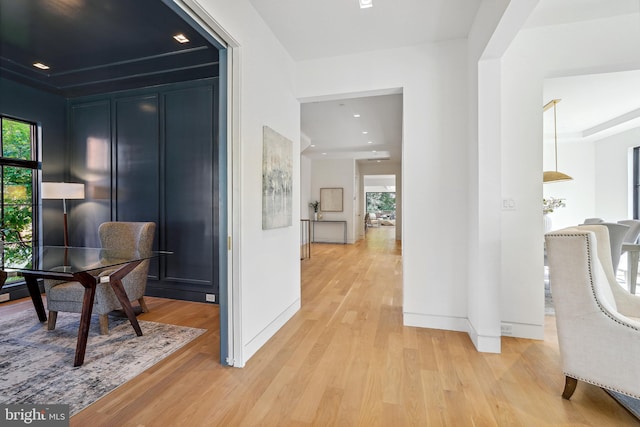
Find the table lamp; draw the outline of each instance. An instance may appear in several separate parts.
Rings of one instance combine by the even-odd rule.
[[[41,189],[42,199],[62,199],[63,203],[64,235],[64,246],[69,246],[68,241],[68,233],[67,216],[66,199],[84,199],[85,195],[84,188],[84,184],[78,183],[54,182],[43,182]]]

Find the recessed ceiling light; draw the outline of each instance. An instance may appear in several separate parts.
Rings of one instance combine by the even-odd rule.
[[[190,41],[185,35],[181,34],[178,34],[172,37],[180,43],[187,43]]]
[[[371,141],[366,142],[369,144],[370,144],[374,143]]]
[[[359,118],[360,116],[360,114],[354,114],[353,117],[355,118]]]
[[[311,144],[310,147],[316,147],[316,145],[315,144]]]
[[[33,66],[42,70],[46,70],[50,69],[50,67],[42,63],[38,62],[34,63],[33,62]]]
[[[363,134],[368,134],[368,131],[362,131]]]
[[[323,151],[322,155],[326,155],[328,153],[324,152]]]
[[[367,8],[371,8],[373,5],[373,0],[359,0],[359,4],[361,9]]]
[[[372,153],[377,153],[377,151],[376,150],[372,150]]]

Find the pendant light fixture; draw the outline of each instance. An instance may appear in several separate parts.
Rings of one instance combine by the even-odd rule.
[[[547,111],[548,109],[553,108],[554,114],[554,137],[555,159],[555,171],[543,171],[543,183],[565,181],[572,180],[573,178],[563,173],[558,171],[558,147],[557,143],[556,108],[556,104],[562,100],[559,99],[554,99],[548,103],[544,105],[543,112]]]

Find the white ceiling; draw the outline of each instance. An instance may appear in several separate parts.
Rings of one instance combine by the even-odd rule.
[[[296,61],[385,49],[456,38],[466,37],[479,6],[481,0],[373,0],[373,9],[359,9],[358,0],[249,0],[282,44]],[[314,158],[345,158],[366,159],[389,156],[390,161],[400,161],[402,134],[402,95],[380,96],[301,104],[301,130],[317,147],[308,147],[304,154]],[[599,131],[587,138],[600,138],[636,125],[635,117],[640,112],[640,75],[637,71],[612,75],[596,75],[546,80],[544,92],[545,103],[554,98],[563,99],[558,105],[558,133],[566,139],[586,135],[585,131],[600,126]],[[527,21],[526,28],[598,19],[626,14],[639,14],[640,0],[541,0]],[[356,120],[352,116],[358,109],[362,117]],[[548,111],[544,119],[545,127],[554,123],[547,119]],[[369,135],[361,135],[363,130],[369,131]],[[545,135],[554,130],[545,128]],[[613,119],[615,123],[606,123]]]
[[[365,175],[363,178],[365,192],[396,192],[396,184],[395,186],[396,179],[395,175]]]
[[[367,9],[359,9],[358,0],[322,0],[313,2],[309,0],[250,0],[259,13],[294,59],[303,60],[350,54],[466,37],[479,6],[481,0],[373,0],[374,7]],[[304,154],[312,158],[350,158],[364,161],[401,162],[402,124],[402,95],[385,95],[301,104],[301,130],[315,146],[305,149]],[[362,116],[357,120],[352,117],[356,109]],[[361,131],[369,131],[366,136]]]
[[[373,0],[373,8],[361,9],[357,0],[250,0],[255,8],[294,59],[300,60],[357,53],[437,41],[466,37],[481,1],[477,0]]]
[[[636,127],[640,126],[640,70],[632,71],[587,75],[548,79],[544,83],[544,93],[545,103],[553,99],[562,99],[556,106],[558,142],[581,140],[597,140]],[[545,136],[553,135],[553,111],[549,110],[544,114]]]
[[[374,161],[382,159],[399,162],[401,154],[402,130],[402,94],[386,95],[306,103],[301,105],[301,130],[311,141],[311,145],[303,153],[311,158],[349,158]],[[361,117],[353,117],[357,113]]]
[[[640,7],[639,0],[540,0],[537,6],[527,20],[525,27],[534,27],[563,24],[574,22],[593,20],[633,13],[637,14]]]

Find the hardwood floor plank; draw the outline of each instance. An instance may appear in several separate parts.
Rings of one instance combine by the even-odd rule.
[[[205,334],[71,418],[71,426],[85,427],[118,426],[288,426],[510,426],[636,426],[640,423],[601,389],[581,382],[570,402],[560,398],[565,379],[561,371],[554,317],[545,318],[545,341],[503,337],[501,354],[477,353],[466,333],[408,327],[402,325],[402,263],[400,243],[393,240],[394,228],[379,227],[367,231],[367,239],[352,245],[313,244],[312,258],[302,261],[301,309],[242,369],[223,367],[219,362],[219,310],[215,305],[146,297],[150,312],[141,314],[140,319],[206,328]],[[0,304],[0,314],[23,310],[33,310],[30,299]]]

